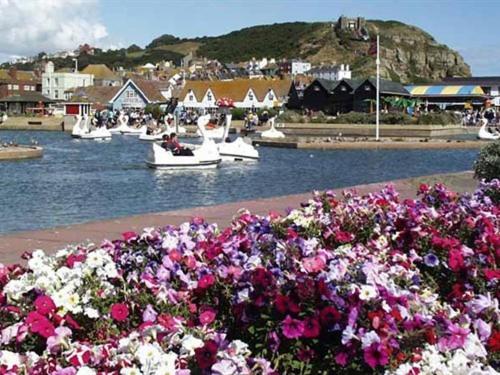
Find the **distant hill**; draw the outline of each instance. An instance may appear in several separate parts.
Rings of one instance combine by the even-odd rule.
[[[362,77],[376,74],[374,58],[367,53],[370,46],[370,41],[335,27],[335,23],[325,22],[295,22],[249,27],[220,36],[185,39],[166,34],[155,39],[143,49],[133,45],[126,49],[104,52],[98,50],[94,56],[80,56],[79,65],[83,67],[87,64],[104,63],[112,67],[121,66],[128,68],[149,62],[153,63],[163,60],[172,60],[179,64],[182,57],[190,52],[195,52],[197,56],[217,59],[222,62],[240,62],[255,58],[270,57],[291,59],[295,58],[306,59],[315,64],[350,64],[355,77]],[[428,33],[416,27],[396,21],[386,21],[368,20],[365,26],[370,38],[379,33],[381,42],[381,73],[383,77],[402,82],[422,82],[441,79],[446,76],[470,76],[470,69],[459,53],[438,42]],[[72,66],[73,62],[69,58],[55,60],[56,67]]]

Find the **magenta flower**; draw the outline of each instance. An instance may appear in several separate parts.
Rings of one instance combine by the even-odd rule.
[[[367,364],[374,370],[378,365],[383,366],[387,365],[389,362],[389,356],[386,348],[382,344],[378,343],[374,343],[368,347],[364,351],[364,359]]]
[[[282,331],[284,336],[290,339],[294,339],[299,338],[301,337],[304,331],[304,323],[298,319],[294,319],[289,315],[288,314],[282,323]]]

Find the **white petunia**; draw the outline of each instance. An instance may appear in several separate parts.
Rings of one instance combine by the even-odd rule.
[[[365,301],[369,301],[377,297],[377,291],[373,286],[367,285],[363,285],[360,290],[359,297],[361,300]]]
[[[181,341],[181,353],[183,354],[187,354],[191,356],[195,355],[195,349],[202,347],[204,345],[203,341],[191,335],[186,335]]]

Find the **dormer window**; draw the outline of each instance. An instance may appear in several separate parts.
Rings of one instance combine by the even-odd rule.
[[[207,99],[208,101],[212,101],[212,94],[209,92],[207,95]]]
[[[250,101],[253,101],[254,100],[254,96],[252,92],[249,92],[248,97]]]

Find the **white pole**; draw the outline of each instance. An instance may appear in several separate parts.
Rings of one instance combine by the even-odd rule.
[[[379,138],[379,117],[380,105],[379,94],[380,88],[379,90],[380,84],[380,59],[379,48],[380,50],[379,43],[379,35],[377,35],[377,47],[376,68],[376,139],[378,142]]]

